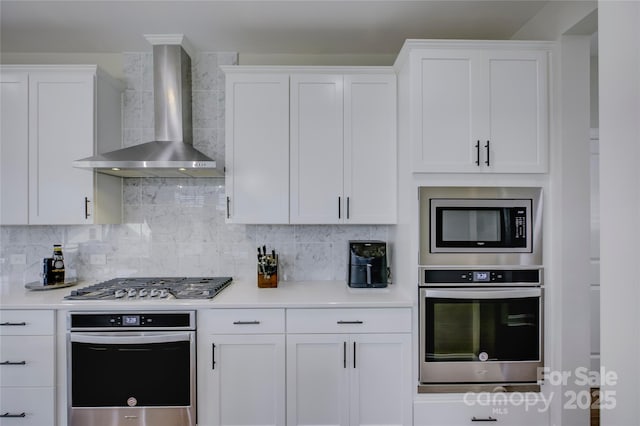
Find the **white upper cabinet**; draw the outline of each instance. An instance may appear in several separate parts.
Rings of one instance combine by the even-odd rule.
[[[0,223],[4,225],[23,224],[27,222],[28,216],[28,164],[29,150],[28,139],[29,135],[28,120],[28,77],[25,73],[3,71],[0,75],[0,151],[0,186]]]
[[[547,44],[511,42],[485,43],[449,42],[407,42],[396,64],[404,84],[408,85],[405,98],[400,100],[410,113],[410,137],[413,148],[413,172],[464,172],[543,173],[548,172],[549,125],[548,62],[549,48]]]
[[[223,68],[226,74],[226,153],[227,221],[235,223],[348,224],[391,224],[396,222],[396,80],[391,68],[290,67],[245,67],[229,66]]]
[[[103,139],[111,150],[121,146],[120,108],[120,91],[117,85],[102,77],[95,66],[3,67],[2,72],[2,154],[2,224],[47,224],[51,225],[109,223],[121,222],[122,200],[121,179],[110,176],[98,176],[95,172],[73,168],[72,161],[97,153],[99,141]],[[15,104],[18,108],[4,108],[5,101]],[[19,77],[20,82],[15,82],[14,77]]]
[[[225,156],[227,207],[227,221],[237,223],[261,223],[286,224],[289,220],[289,76],[285,74],[239,74],[231,73],[226,76],[226,151]]]
[[[396,222],[396,97],[395,76],[391,74],[376,74],[359,73],[339,75],[311,74],[292,75],[291,83],[291,223],[318,224],[387,224]]]
[[[291,156],[290,171],[291,199],[290,213],[291,223],[340,223],[343,219],[342,205],[344,174],[343,143],[343,75],[324,75],[302,74],[291,76],[291,135],[290,148]]]
[[[397,182],[396,85],[395,75],[387,74],[376,74],[370,75],[353,74],[344,76],[344,198],[346,198],[346,222],[353,224],[395,224],[397,219],[396,186]]]

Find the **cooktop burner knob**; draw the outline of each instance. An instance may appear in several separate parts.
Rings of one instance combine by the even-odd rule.
[[[127,295],[129,297],[135,297],[137,293],[138,292],[134,289],[129,289]]]
[[[157,297],[159,294],[160,293],[159,290],[155,289],[152,289],[149,294],[150,297]]]
[[[166,289],[163,289],[159,290],[159,296],[160,298],[164,298],[168,297],[168,293]]]
[[[116,299],[117,298],[121,298],[125,296],[127,294],[125,290],[119,289],[120,290],[116,290],[114,295]]]
[[[140,297],[146,297],[148,294],[148,290],[144,289],[140,289],[142,290],[139,290],[138,295]]]

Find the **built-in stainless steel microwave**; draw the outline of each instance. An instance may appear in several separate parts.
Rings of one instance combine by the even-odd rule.
[[[541,218],[542,206],[541,189],[532,187],[421,187],[419,191],[420,197],[420,265],[542,265],[542,222]]]

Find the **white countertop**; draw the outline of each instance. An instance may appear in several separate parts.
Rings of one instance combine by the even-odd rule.
[[[112,300],[67,300],[63,298],[76,288],[80,288],[92,284],[88,282],[80,282],[74,286],[49,290],[29,290],[19,283],[0,283],[0,308],[5,309],[139,309],[169,309],[184,308],[195,309],[218,308],[317,308],[340,307],[350,308],[367,307],[413,307],[413,297],[395,283],[384,289],[353,289],[348,287],[345,281],[310,281],[294,282],[290,281],[280,282],[277,288],[258,288],[256,282],[234,281],[213,299],[201,300],[194,299],[184,300],[138,300],[134,301]]]

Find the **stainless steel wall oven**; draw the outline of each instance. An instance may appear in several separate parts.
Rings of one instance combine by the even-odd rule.
[[[539,385],[539,367],[543,367],[543,301],[542,268],[529,269],[463,268],[450,269],[425,267],[420,269],[421,281],[419,292],[420,392],[436,392],[459,389],[463,386],[527,386],[535,388]]]
[[[110,426],[191,426],[196,425],[195,388],[195,311],[177,312],[164,311],[152,312],[120,312],[71,312],[68,316],[68,378],[69,426],[101,425]]]

